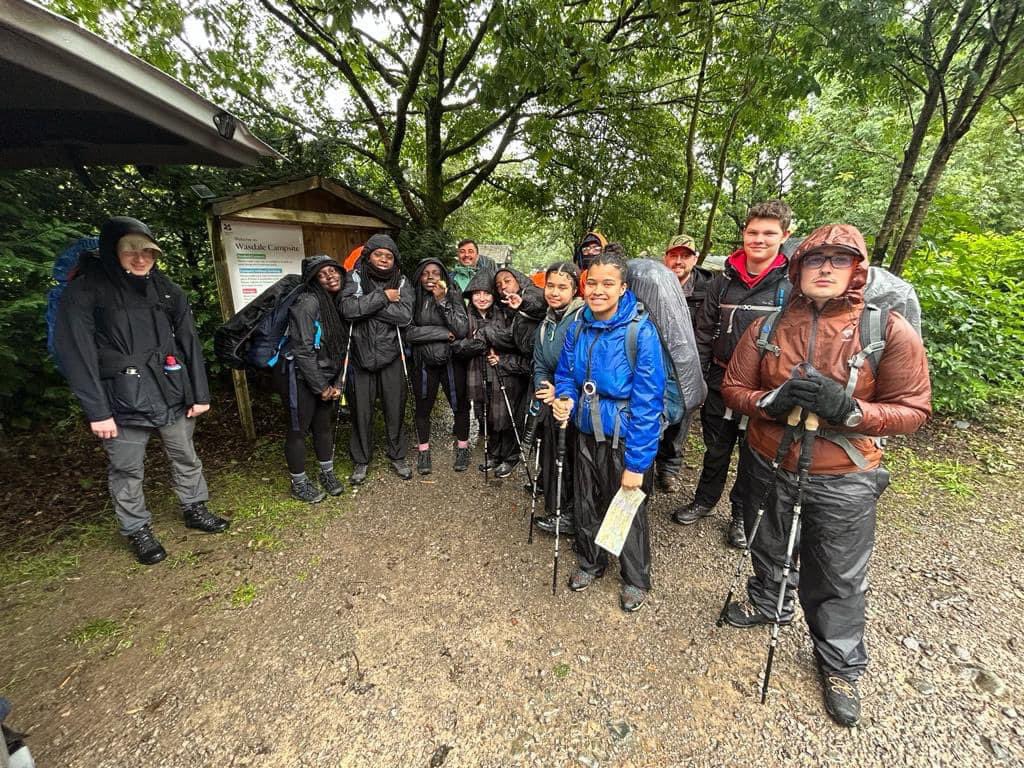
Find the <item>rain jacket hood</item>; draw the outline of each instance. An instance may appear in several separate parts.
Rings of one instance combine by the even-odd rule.
[[[599,232],[595,231],[590,231],[584,236],[574,249],[574,260],[581,270],[586,269],[587,265],[585,266],[582,251],[582,247],[586,244],[592,242],[596,242],[601,246],[602,252],[607,244],[607,238]]]
[[[496,291],[494,285],[494,274],[483,270],[478,270],[473,276],[462,293],[463,297],[466,301],[470,301],[473,293],[480,291],[485,291],[496,297]]]
[[[790,280],[794,288],[794,296],[802,296],[800,289],[800,274],[803,261],[809,254],[826,246],[842,248],[858,258],[853,267],[853,271],[847,291],[839,298],[844,299],[852,305],[864,304],[864,287],[867,283],[869,266],[866,244],[862,235],[855,226],[843,224],[830,224],[819,227],[800,243],[788,266]]]

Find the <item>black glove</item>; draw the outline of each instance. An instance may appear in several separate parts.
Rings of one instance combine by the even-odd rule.
[[[844,386],[816,371],[811,371],[807,373],[808,381],[817,382],[818,388],[813,404],[807,406],[811,410],[827,421],[834,424],[842,424],[854,407],[854,399],[846,393]]]
[[[807,378],[790,378],[776,390],[770,401],[762,407],[769,416],[775,419],[784,418],[794,407],[799,406],[807,408],[816,401],[816,396],[821,385],[819,381]]]

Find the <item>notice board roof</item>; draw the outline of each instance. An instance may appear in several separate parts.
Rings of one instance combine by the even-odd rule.
[[[69,20],[27,0],[0,0],[0,80],[3,84],[3,97],[0,101],[0,168],[61,167],[109,164],[197,164],[227,166],[253,165],[262,157],[281,157],[276,151],[250,133],[242,122],[172,77]]]
[[[245,218],[292,221],[301,223],[356,226],[385,226],[399,228],[406,224],[402,216],[370,197],[337,180],[318,175],[286,179],[252,188],[209,201],[209,211],[217,217],[235,216]],[[319,192],[322,197],[335,202],[346,214],[315,210],[303,210],[301,200],[309,200],[307,193]],[[287,198],[297,198],[294,202]]]

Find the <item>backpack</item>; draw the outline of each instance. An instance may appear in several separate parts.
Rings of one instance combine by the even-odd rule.
[[[47,337],[47,350],[58,371],[64,373],[57,355],[55,344],[55,330],[57,314],[61,298],[69,282],[80,274],[80,262],[82,258],[96,258],[98,254],[99,240],[95,237],[83,237],[71,243],[56,259],[53,266],[52,275],[55,285],[49,289],[46,309]]]
[[[282,277],[216,330],[214,336],[214,353],[219,361],[233,369],[260,369],[271,368],[277,363],[288,336],[288,312],[295,300],[305,287],[300,275],[289,274]]]
[[[845,391],[852,396],[861,370],[866,360],[870,365],[872,372],[876,374],[886,345],[885,336],[890,311],[895,311],[904,316],[920,337],[920,307],[915,289],[908,283],[884,269],[871,266],[869,270],[868,280],[865,286],[865,306],[858,325],[861,349],[847,361],[850,371]],[[777,319],[782,313],[781,308],[768,316],[761,327],[756,344],[762,359],[767,352],[780,353],[779,347],[770,342]]]
[[[631,368],[636,368],[637,342],[640,324],[645,317],[649,317],[657,332],[662,348],[666,374],[666,386],[662,413],[666,425],[680,423],[686,415],[700,407],[707,393],[707,388],[701,370],[688,304],[675,274],[660,262],[648,259],[632,259],[627,262],[627,281],[630,289],[638,299],[638,312],[626,332],[626,352]]]

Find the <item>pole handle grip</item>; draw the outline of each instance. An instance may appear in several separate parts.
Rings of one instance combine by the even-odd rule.
[[[811,432],[817,431],[819,426],[819,416],[813,412],[809,412],[806,417],[804,424],[806,431]]]
[[[798,425],[802,415],[802,410],[801,406],[795,406],[788,415],[787,420],[787,424],[791,427],[795,427]]]

